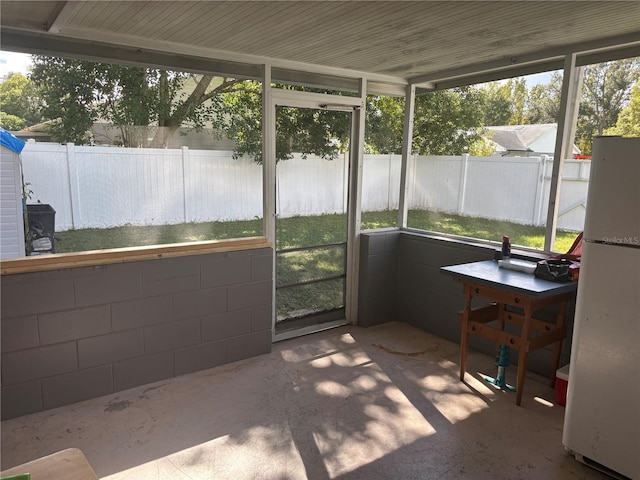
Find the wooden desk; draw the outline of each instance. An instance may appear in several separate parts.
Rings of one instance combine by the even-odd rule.
[[[524,385],[528,352],[554,343],[551,381],[552,385],[559,365],[562,341],[566,335],[565,318],[566,305],[578,287],[576,282],[557,283],[538,279],[534,275],[500,268],[497,262],[492,260],[445,267],[440,271],[451,276],[463,285],[465,300],[465,307],[461,314],[461,340],[460,379],[464,380],[466,365],[469,335],[473,334],[519,350],[517,367],[516,404],[520,406]],[[533,313],[537,310],[549,307],[557,308],[556,322],[553,323],[533,318]],[[472,301],[474,297],[481,297],[494,303],[473,310]],[[516,334],[505,331],[506,323],[520,325],[520,333]],[[516,313],[506,309],[507,306],[519,309],[522,313]],[[496,326],[488,325],[496,320]]]
[[[47,480],[51,479],[70,480],[98,480],[98,478],[81,451],[75,448],[70,448],[26,463],[4,471],[0,472],[1,477],[30,473],[32,480]]]

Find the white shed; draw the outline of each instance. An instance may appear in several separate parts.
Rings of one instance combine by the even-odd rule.
[[[0,127],[0,142],[1,146],[0,167],[0,259],[21,257],[25,256],[24,224],[22,194],[23,190],[21,170],[20,153],[26,143]]]

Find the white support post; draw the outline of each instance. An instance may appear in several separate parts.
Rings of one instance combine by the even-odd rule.
[[[79,201],[79,189],[75,149],[75,145],[72,143],[66,143],[67,155],[67,170],[69,186],[71,218],[71,228],[75,229],[80,220]]]
[[[394,203],[394,199],[392,194],[393,190],[392,185],[392,165],[393,155],[390,153],[388,156],[387,182],[386,186],[387,192],[387,210],[391,210]]]
[[[402,161],[401,168],[399,206],[398,219],[398,227],[403,229],[407,228],[408,205],[410,192],[408,180],[411,176],[410,161],[412,154],[412,145],[414,118],[415,99],[416,85],[408,85],[406,89],[405,100],[405,112],[403,130]]]
[[[342,206],[343,212],[348,212],[349,206],[349,179],[350,157],[350,150],[342,154],[343,169],[342,186],[343,197]]]
[[[571,53],[565,57],[558,126],[554,154],[554,159],[551,178],[545,237],[544,252],[552,252],[555,242],[561,182],[563,166],[563,162],[567,155],[571,155],[579,104],[579,100],[582,83],[582,70],[575,67],[576,53]]]
[[[276,210],[275,200],[276,186],[276,147],[275,143],[276,133],[276,117],[275,108],[272,96],[271,79],[271,69],[270,65],[263,65],[262,94],[262,149],[263,171],[263,233],[275,248],[276,232],[275,220]]]
[[[352,324],[356,324],[358,312],[358,297],[359,263],[361,220],[361,198],[365,135],[367,81],[363,77],[360,81],[359,93],[362,101],[362,106],[355,109],[352,118],[352,139],[350,147],[350,171],[349,194],[348,223],[348,247],[347,258],[350,259],[346,275],[346,299],[345,312],[346,320]]]
[[[275,327],[276,319],[276,269],[277,261],[275,252],[276,248],[276,227],[275,223],[276,207],[276,124],[276,113],[272,95],[271,80],[271,66],[266,64],[263,66],[262,89],[262,156],[263,196],[263,234],[273,246],[274,254],[272,260],[272,299],[271,303],[272,309],[271,313],[272,321],[272,342],[276,339]]]
[[[187,183],[186,169],[189,162],[189,148],[186,146],[182,146],[181,148],[182,172],[183,194],[183,220],[185,223],[189,223],[188,215],[187,210],[187,188],[186,181]]]
[[[467,180],[468,168],[469,154],[463,154],[461,158],[461,169],[459,186],[458,207],[458,214],[463,216],[464,212],[464,206],[466,194]]]

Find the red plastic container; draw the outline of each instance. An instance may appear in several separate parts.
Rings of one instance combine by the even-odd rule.
[[[566,403],[567,389],[569,377],[569,364],[568,364],[558,369],[556,373],[555,390],[556,403],[565,407]]]

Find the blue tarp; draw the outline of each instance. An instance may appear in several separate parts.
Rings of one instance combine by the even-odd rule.
[[[0,144],[5,147],[17,153],[21,152],[26,142],[14,136],[14,135],[0,127]]]

